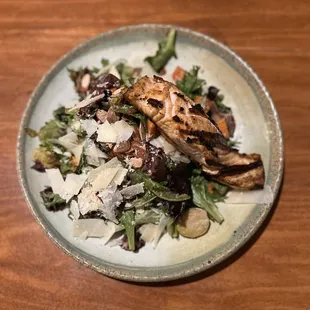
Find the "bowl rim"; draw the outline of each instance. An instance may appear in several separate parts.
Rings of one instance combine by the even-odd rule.
[[[18,178],[27,204],[35,218],[49,238],[63,251],[68,255],[84,265],[107,276],[121,280],[139,282],[158,282],[175,280],[193,275],[214,267],[229,257],[240,249],[250,239],[263,223],[272,208],[279,191],[283,176],[284,156],[283,135],[278,114],[270,95],[265,86],[251,67],[239,56],[232,50],[224,44],[209,36],[190,29],[174,25],[166,24],[153,24],[145,23],[125,26],[104,32],[85,41],[79,44],[59,58],[57,62],[51,66],[38,83],[30,97],[23,113],[19,128],[16,153]],[[225,249],[210,262],[206,262],[207,258],[195,264],[188,261],[176,265],[152,268],[144,267],[125,267],[100,260],[70,245],[52,226],[38,211],[35,202],[32,198],[31,193],[26,181],[26,177],[23,151],[25,143],[25,134],[24,129],[30,119],[33,108],[36,106],[37,102],[36,98],[45,90],[45,87],[65,62],[81,50],[88,47],[93,43],[109,37],[118,32],[120,33],[130,31],[137,32],[150,29],[166,31],[171,28],[175,28],[177,32],[194,37],[205,42],[209,41],[218,48],[224,51],[228,54],[249,74],[267,101],[271,112],[268,120],[272,125],[275,130],[275,135],[276,149],[278,157],[274,168],[274,198],[272,203],[268,204],[254,222],[238,241],[231,246]]]

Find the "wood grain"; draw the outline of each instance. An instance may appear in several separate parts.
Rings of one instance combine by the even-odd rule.
[[[310,214],[309,210],[310,190],[310,120],[309,106],[310,64],[310,10],[309,1],[280,0],[276,1],[260,0],[213,1],[185,0],[166,1],[162,0],[75,1],[37,0],[18,1],[0,0],[0,7],[0,172],[0,309],[186,309],[310,309]],[[77,44],[100,32],[124,25],[144,22],[169,23],[189,27],[210,35],[227,44],[236,51],[254,68],[265,83],[272,95],[281,118],[285,139],[286,166],[282,192],[267,228],[261,231],[244,250],[210,274],[199,275],[187,281],[153,285],[140,285],[121,282],[107,278],[80,265],[60,251],[45,235],[33,218],[25,203],[18,183],[15,166],[15,145],[20,118],[29,96],[41,77],[58,58]]]

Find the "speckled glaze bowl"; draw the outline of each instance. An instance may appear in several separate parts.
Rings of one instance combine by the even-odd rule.
[[[210,231],[201,238],[174,240],[165,235],[154,250],[150,244],[136,253],[127,252],[118,247],[103,246],[101,239],[89,239],[82,241],[71,236],[72,224],[67,210],[55,213],[46,211],[38,194],[48,183],[46,175],[30,169],[32,150],[38,145],[38,141],[25,135],[23,128],[28,127],[38,130],[52,115],[52,111],[60,105],[72,101],[76,96],[66,70],[67,67],[77,68],[81,65],[98,66],[103,56],[111,61],[123,58],[128,59],[130,65],[143,66],[143,58],[155,53],[158,43],[172,26],[170,25],[145,24],[124,27],[101,34],[81,44],[65,55],[56,63],[42,79],[31,96],[23,116],[20,128],[17,150],[17,163],[20,182],[27,202],[34,216],[49,237],[66,253],[81,263],[105,275],[123,280],[147,282],[172,280],[186,277],[213,267],[230,256],[244,245],[260,226],[270,211],[279,189],[283,171],[283,148],[282,135],[278,116],[272,101],[265,87],[251,68],[237,55],[226,46],[207,36],[188,29],[177,27],[177,41],[176,48],[178,59],[172,59],[167,66],[165,78],[170,79],[176,64],[188,70],[194,65],[201,66],[201,77],[206,79],[208,85],[214,85],[220,88],[225,97],[225,103],[231,107],[236,120],[237,128],[235,136],[240,142],[241,151],[251,153],[256,152],[262,155],[266,173],[266,187],[272,193],[266,196],[266,191],[256,192],[254,201],[237,192],[233,192],[226,203],[218,206],[226,221],[221,225],[212,222]],[[240,203],[230,203],[237,197]]]

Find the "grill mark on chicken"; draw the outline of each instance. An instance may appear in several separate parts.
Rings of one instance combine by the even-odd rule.
[[[148,100],[147,98],[147,103],[151,105],[152,107],[157,108],[163,108],[163,106],[164,106],[162,102],[156,99],[150,98]]]
[[[184,100],[186,100],[184,95],[183,94],[178,92],[174,92],[174,94],[178,96],[180,98]],[[183,108],[183,110],[184,110],[184,109]]]
[[[197,115],[204,116],[205,114],[203,109],[201,105],[199,104],[195,104],[197,105],[193,105],[190,109],[189,107],[189,112]]]
[[[175,114],[172,118],[175,122],[182,123],[184,123],[182,119],[181,119],[176,115]]]
[[[202,170],[213,178],[234,188],[249,189],[262,188],[264,185],[264,170],[262,161],[260,155],[256,154],[241,154],[236,150],[228,146],[227,141],[219,129],[206,114],[201,112],[199,106],[195,107],[195,103],[178,89],[175,85],[166,81],[159,77],[144,77],[127,90],[124,96],[126,100],[156,124],[161,134],[169,140],[179,151],[188,156],[195,162],[201,166]],[[150,99],[156,101],[155,106],[149,103]],[[158,106],[157,102],[161,102],[162,106]]]

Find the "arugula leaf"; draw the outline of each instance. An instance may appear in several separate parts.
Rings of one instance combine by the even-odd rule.
[[[145,182],[144,183],[146,189],[147,189],[155,195],[160,198],[164,200],[177,202],[180,201],[188,200],[192,197],[186,194],[181,194],[175,193],[171,191],[166,187],[159,183],[154,181],[146,175],[144,173],[137,171],[136,171],[130,174],[130,176],[131,180],[135,183]]]
[[[185,73],[183,79],[176,82],[177,87],[189,97],[194,100],[197,95],[202,95],[203,87],[206,83],[204,79],[198,79],[198,73],[200,69],[201,68],[197,66],[193,66],[193,68],[189,71]]]
[[[144,59],[153,67],[153,69],[158,73],[163,69],[170,59],[170,58],[174,57],[177,58],[176,52],[175,51],[176,31],[175,29],[171,29],[168,34],[166,38],[163,41],[159,42],[159,46],[155,56],[150,56]]]
[[[135,222],[137,226],[145,224],[151,223],[155,224],[158,223],[162,215],[162,213],[157,213],[151,210],[145,212],[140,214],[136,214],[135,221]]]
[[[148,191],[140,198],[135,199],[132,203],[132,208],[133,206],[136,210],[137,209],[145,207],[150,206],[152,201],[156,198],[156,195],[155,195],[149,191]]]
[[[129,250],[134,251],[135,249],[135,216],[134,211],[130,210],[131,211],[124,212],[121,217],[120,220],[121,223],[125,228],[126,233],[128,241],[129,249]]]
[[[47,187],[47,188],[40,192],[40,194],[43,200],[43,202],[45,206],[48,210],[57,211],[61,210],[62,209],[66,206],[66,201],[59,196],[58,194],[54,194],[52,189],[51,187]]]
[[[208,181],[202,176],[195,173],[192,174],[191,181],[191,187],[193,195],[193,203],[198,207],[206,210],[213,219],[220,224],[225,220],[219,211],[215,203],[215,202],[222,201],[226,198],[222,195],[226,195],[227,192],[224,194],[224,186],[216,183],[211,184],[216,187],[214,193],[209,193]]]

